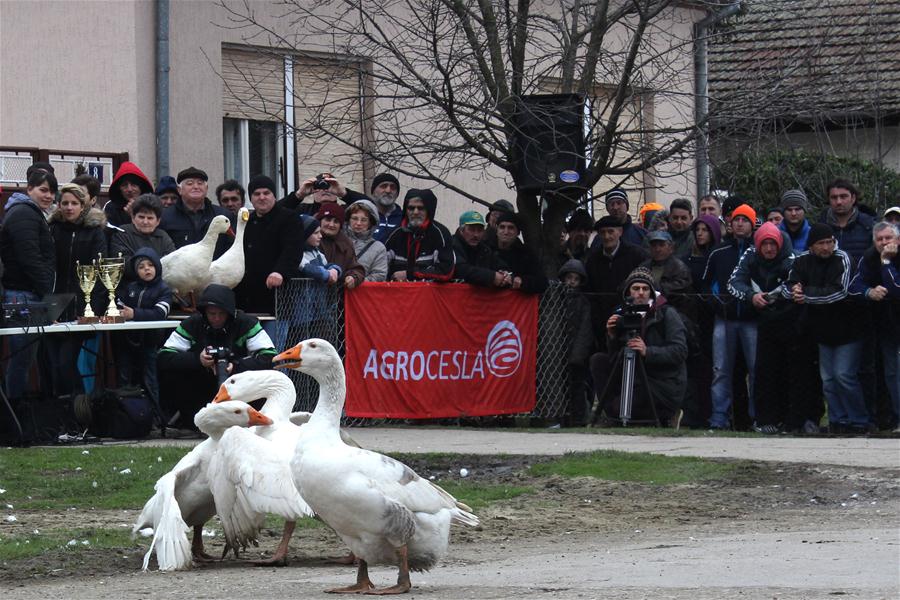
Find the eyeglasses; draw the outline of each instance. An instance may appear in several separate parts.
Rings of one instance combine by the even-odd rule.
[[[365,216],[360,215],[358,216],[351,216],[349,219],[350,222],[359,223],[367,223],[369,222],[369,218]]]
[[[423,206],[419,206],[409,205],[406,210],[410,212],[415,211],[420,211],[425,212],[426,210],[427,209]]]

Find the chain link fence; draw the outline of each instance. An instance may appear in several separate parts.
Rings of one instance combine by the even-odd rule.
[[[569,338],[567,324],[573,293],[566,287],[554,281],[541,297],[539,302],[536,383],[536,402],[533,412],[523,416],[544,419],[556,419],[565,412],[569,396],[568,360]],[[342,357],[345,351],[344,288],[337,286],[327,286],[310,279],[293,279],[276,289],[276,316],[283,348],[288,348],[306,339],[315,337],[331,342]],[[313,411],[318,397],[318,386],[312,377],[293,370],[288,372],[298,390],[294,411]],[[344,425],[360,425],[397,422],[392,420],[351,418],[344,417]]]

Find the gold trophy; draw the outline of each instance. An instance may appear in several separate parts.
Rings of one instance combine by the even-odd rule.
[[[100,322],[105,323],[122,323],[126,321],[121,315],[116,305],[115,296],[116,288],[120,281],[124,270],[124,260],[120,254],[116,257],[100,257],[98,270],[100,280],[107,289],[109,294],[109,305],[105,315],[100,318]]]
[[[86,308],[83,316],[78,316],[76,321],[80,324],[90,324],[99,322],[99,318],[94,313],[91,306],[91,293],[95,287],[97,276],[97,270],[96,261],[92,261],[90,265],[81,265],[79,261],[76,261],[76,273],[78,280],[79,286],[84,294]]]

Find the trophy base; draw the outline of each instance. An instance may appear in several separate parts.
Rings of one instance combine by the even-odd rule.
[[[90,317],[82,316],[77,317],[77,323],[81,325],[86,324],[96,324],[100,322],[100,317],[94,316]]]
[[[121,316],[109,316],[108,315],[99,317],[99,322],[103,324],[114,324],[125,323],[126,319]]]

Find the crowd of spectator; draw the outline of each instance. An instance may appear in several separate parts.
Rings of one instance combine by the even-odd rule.
[[[751,428],[761,433],[818,433],[865,434],[886,428],[900,434],[900,395],[898,391],[898,318],[893,309],[900,304],[897,251],[899,207],[888,208],[876,224],[874,212],[859,202],[859,192],[851,182],[837,178],[824,191],[829,205],[816,220],[803,189],[786,190],[773,209],[757,211],[747,199],[731,198],[722,203],[715,195],[699,199],[695,218],[692,201],[673,199],[668,210],[647,204],[641,211],[641,226],[621,214],[629,207],[623,191],[614,190],[605,196],[608,214],[593,223],[594,235],[588,251],[578,256],[585,219],[578,211],[569,218],[570,240],[562,244],[562,255],[580,260],[581,264],[566,263],[561,279],[582,266],[587,276],[584,292],[589,300],[596,353],[591,358],[593,412],[589,415],[583,401],[572,400],[567,417],[572,425],[594,419],[618,420],[617,386],[608,386],[610,362],[623,343],[637,351],[649,377],[635,379],[635,414],[652,421],[714,430]],[[634,336],[642,341],[623,340],[612,326],[629,300],[646,289],[628,289],[636,276],[650,288],[643,329]],[[658,362],[664,355],[685,369],[671,376],[685,387],[654,385],[652,378],[667,369]],[[659,324],[666,309],[674,309],[684,328],[683,336],[670,321],[663,336]],[[573,388],[583,386],[584,352],[579,352],[578,367],[571,372]]]
[[[695,204],[686,199],[644,204],[633,221],[628,194],[616,188],[604,196],[606,215],[596,221],[585,208],[571,212],[555,260],[560,282],[569,288],[568,359],[571,395],[564,419],[573,426],[598,419],[619,420],[617,360],[625,348],[637,355],[641,376],[636,381],[633,418],[708,429],[753,428],[763,433],[814,432],[866,433],[880,426],[897,427],[900,414],[900,292],[897,251],[900,208],[889,208],[877,224],[861,204],[854,184],[837,179],[825,190],[830,207],[815,221],[803,190],[787,190],[773,209],[757,211],[749,201],[705,196]],[[437,219],[438,199],[428,188],[402,192],[398,178],[388,172],[375,176],[367,194],[346,188],[331,172],[307,178],[297,190],[278,200],[275,183],[267,176],[253,176],[246,189],[234,179],[219,184],[211,200],[207,173],[193,166],[161,179],[156,189],[136,164],[124,162],[113,176],[105,206],[100,204],[100,182],[84,174],[60,187],[50,164],[37,162],[28,170],[26,191],[9,197],[0,234],[4,303],[37,301],[49,293],[74,293],[75,300],[60,319],[69,321],[85,311],[75,269],[99,256],[122,256],[127,270],[115,297],[126,320],[164,320],[181,301],[165,284],[161,258],[204,237],[214,217],[225,215],[234,225],[241,207],[252,206],[244,231],[244,278],[234,290],[214,287],[205,291],[194,313],[172,333],[150,330],[113,336],[120,385],[139,384],[185,426],[198,406],[181,393],[191,379],[191,396],[214,385],[214,359],[206,345],[228,347],[227,372],[268,367],[275,347],[284,343],[287,328],[304,326],[323,318],[326,286],[339,286],[349,291],[366,282],[461,281],[480,286],[539,294],[548,288],[545,264],[522,240],[523,223],[510,202],[498,199],[484,212],[463,212],[453,233]],[[74,335],[48,338],[44,343],[53,395],[83,392],[82,379],[73,365],[86,340]],[[28,370],[38,353],[33,335],[11,336],[5,388],[12,399],[26,394]],[[255,317],[275,313],[275,290],[294,277],[307,277],[323,287],[309,289],[289,323]],[[105,312],[107,299],[99,285],[90,301],[96,314]],[[630,311],[641,319],[641,327],[623,332],[624,314]],[[222,234],[217,241],[215,258],[227,251],[232,239]],[[889,403],[879,403],[879,387],[888,391]]]

